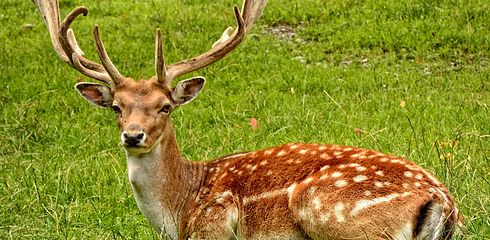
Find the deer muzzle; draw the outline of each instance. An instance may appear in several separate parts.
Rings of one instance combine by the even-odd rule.
[[[145,132],[141,126],[136,124],[131,124],[122,132],[121,137],[122,144],[126,147],[143,147],[145,142],[146,137],[146,133]]]

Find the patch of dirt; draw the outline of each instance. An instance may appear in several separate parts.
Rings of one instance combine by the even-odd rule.
[[[269,26],[265,27],[263,31],[268,34],[270,34],[276,37],[281,40],[286,41],[293,41],[302,44],[306,44],[309,42],[297,36],[296,31],[302,27],[300,26],[294,28],[289,25],[285,24],[278,24],[280,25],[273,26]]]
[[[296,35],[293,28],[291,26],[282,24],[282,25],[273,26],[267,27],[264,29],[266,33],[267,33],[271,34],[282,40],[292,40]]]

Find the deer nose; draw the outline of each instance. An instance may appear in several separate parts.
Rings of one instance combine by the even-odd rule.
[[[125,130],[122,134],[122,140],[124,145],[130,147],[136,147],[143,144],[145,139],[146,134],[145,134],[143,130],[139,129],[131,129],[129,130]]]

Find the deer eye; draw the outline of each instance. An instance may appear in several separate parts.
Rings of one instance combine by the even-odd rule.
[[[114,111],[116,114],[120,114],[122,111],[120,107],[116,105],[112,105],[113,112]]]
[[[172,107],[170,104],[165,104],[159,111],[158,113],[164,113],[168,114],[170,111]]]

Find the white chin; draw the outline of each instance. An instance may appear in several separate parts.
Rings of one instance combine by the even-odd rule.
[[[153,148],[151,147],[126,147],[126,146],[124,147],[127,153],[132,154],[142,154],[150,152]]]

